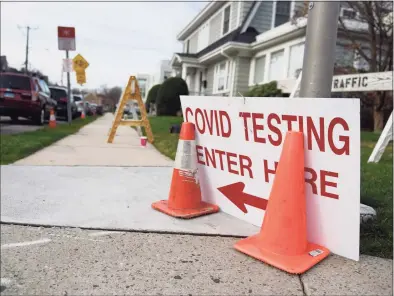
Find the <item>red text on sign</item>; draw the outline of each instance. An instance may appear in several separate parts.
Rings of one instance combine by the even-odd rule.
[[[252,160],[248,156],[225,151],[217,149],[213,149],[197,145],[196,144],[197,158],[197,162],[208,167],[217,168],[223,171],[227,171],[230,173],[243,176],[247,176],[253,179],[252,164]]]
[[[294,130],[303,132],[307,139],[307,149],[312,151],[314,144],[320,152],[325,152],[328,147],[335,155],[349,155],[350,145],[350,141],[349,136],[340,133],[349,131],[349,127],[346,121],[339,116],[329,120],[319,116],[318,120],[313,120],[311,116],[281,115],[273,113],[266,114],[260,113],[240,112],[239,117],[243,118],[244,136],[246,141],[252,141],[258,143],[264,143],[268,142],[274,146],[279,146],[284,139],[280,127],[286,124],[286,130],[290,131]],[[251,129],[253,133],[251,138],[249,135]]]
[[[218,110],[209,110],[197,108],[193,111],[190,107],[187,107],[185,111],[186,122],[191,122],[195,124],[197,131],[201,134],[208,134],[228,138],[231,136],[231,122],[230,117],[226,111]]]
[[[306,175],[305,178],[305,182],[310,185],[312,190],[313,194],[335,199],[339,198],[338,194],[332,192],[333,188],[337,188],[337,182],[339,175],[338,173],[324,170],[315,171],[315,170],[311,168],[305,167],[305,171]],[[279,162],[275,162],[270,166],[265,158],[263,161],[264,171],[264,179],[267,184],[274,179],[270,180],[270,175],[274,176]]]

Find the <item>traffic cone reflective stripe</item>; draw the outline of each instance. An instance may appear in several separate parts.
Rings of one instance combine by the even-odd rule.
[[[55,110],[51,109],[50,114],[49,126],[52,128],[55,128],[56,126],[56,120],[55,116],[54,111]]]
[[[330,252],[327,248],[311,243],[307,242],[306,204],[304,172],[304,142],[303,133],[299,132],[288,132],[286,136],[281,155],[276,172],[260,233],[237,242],[234,247],[238,250],[244,253],[290,273],[301,274],[328,256]]]
[[[171,184],[168,201],[164,200],[153,203],[152,207],[157,210],[172,216],[185,219],[218,212],[220,208],[216,205],[210,204],[202,201],[202,198],[200,184],[198,176],[195,136],[195,128],[193,123],[183,123],[182,126],[177,149],[175,164],[173,171]]]

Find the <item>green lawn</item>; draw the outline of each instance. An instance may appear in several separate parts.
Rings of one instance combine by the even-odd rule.
[[[0,164],[3,165],[9,164],[28,156],[39,150],[40,150],[65,137],[75,133],[85,125],[92,122],[97,119],[97,116],[89,116],[84,119],[74,119],[71,124],[57,124],[57,127],[53,129],[46,126],[40,130],[11,135],[0,135]]]
[[[377,212],[378,217],[376,221],[371,223],[365,224],[361,227],[361,253],[376,256],[387,258],[393,258],[393,190],[393,156],[392,143],[388,146],[382,158],[378,164],[368,164],[367,161],[380,134],[368,132],[361,132],[361,202],[374,208]],[[178,138],[178,134],[170,134],[169,129],[172,124],[182,123],[182,117],[149,117],[155,140],[153,145],[163,154],[173,159],[175,159]]]

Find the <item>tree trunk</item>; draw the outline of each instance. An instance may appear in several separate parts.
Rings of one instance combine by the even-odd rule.
[[[375,132],[382,131],[384,127],[384,112],[381,110],[377,110],[375,106],[374,109],[373,115],[374,119],[374,130]]]

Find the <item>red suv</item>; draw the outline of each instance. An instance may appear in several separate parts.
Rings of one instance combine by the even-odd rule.
[[[37,77],[25,74],[5,72],[0,72],[0,116],[10,116],[13,121],[18,120],[18,117],[23,117],[31,119],[38,125],[43,125],[45,120],[49,118],[50,112],[52,108],[56,111],[57,104],[55,100],[52,99],[50,91],[45,81]]]

